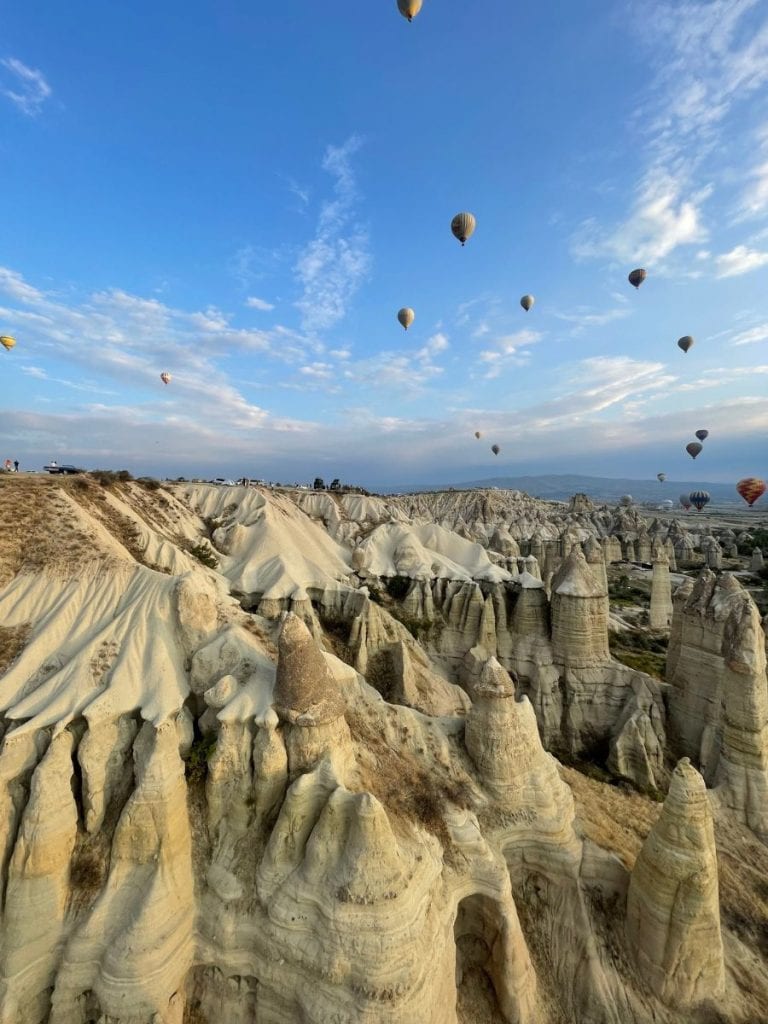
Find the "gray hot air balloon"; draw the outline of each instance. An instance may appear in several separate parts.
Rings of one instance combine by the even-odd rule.
[[[482,436],[481,432],[479,431],[475,431],[474,435],[476,439],[480,439]]]
[[[657,474],[657,478],[662,484],[666,479],[666,473],[661,472]]]
[[[492,451],[494,455],[498,455],[500,452],[500,447],[496,444],[495,444],[491,446],[491,451]]]
[[[423,0],[398,0],[398,8],[401,14],[410,22],[421,11]]]
[[[631,495],[623,495],[620,500],[620,505],[624,507],[630,507],[633,503],[633,499]]]
[[[686,450],[690,456],[695,460],[698,455],[703,449],[703,444],[696,442],[692,442],[686,445]]]
[[[415,320],[415,313],[413,309],[408,307],[404,307],[399,310],[396,317],[405,330],[407,330]]]
[[[530,310],[533,306],[535,302],[535,297],[529,294],[525,294],[521,299],[520,304],[526,312]]]
[[[679,503],[683,509],[688,510],[691,506],[688,493],[679,495]]]
[[[451,229],[453,234],[460,242],[462,247],[474,232],[476,225],[476,220],[473,214],[466,212],[462,212],[455,215],[451,222]]]
[[[628,276],[628,280],[637,290],[647,277],[647,273],[644,269],[638,268],[630,272]]]
[[[678,340],[677,345],[683,352],[687,353],[694,344],[694,338],[691,336],[683,336]]]
[[[695,436],[702,442],[708,437],[709,431],[705,429],[700,429],[695,432]]]

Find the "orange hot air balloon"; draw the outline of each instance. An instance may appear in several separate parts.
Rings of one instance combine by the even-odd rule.
[[[737,483],[736,489],[739,494],[747,503],[750,507],[766,492],[766,482],[759,478],[744,478]]]
[[[160,378],[164,385],[168,385],[172,378],[170,373],[164,371],[160,374]]]

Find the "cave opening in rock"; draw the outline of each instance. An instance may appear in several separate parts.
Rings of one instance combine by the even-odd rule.
[[[500,909],[495,901],[483,894],[473,894],[463,899],[459,904],[454,926],[456,953],[457,1015],[460,1024],[500,1024],[505,1020],[497,996],[494,966],[494,950],[500,939]]]

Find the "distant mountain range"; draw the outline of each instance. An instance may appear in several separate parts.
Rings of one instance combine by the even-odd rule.
[[[655,480],[619,479],[565,474],[553,475],[506,477],[492,477],[469,482],[447,484],[443,487],[425,486],[397,489],[405,492],[442,490],[451,487],[455,489],[486,488],[513,489],[523,491],[534,497],[551,500],[567,500],[576,492],[584,492],[594,501],[615,502],[628,493],[638,502],[660,502],[668,498],[677,503],[679,495],[695,489],[703,489],[710,493],[712,504],[725,505],[743,504],[732,484],[720,483],[698,483],[694,485],[689,481],[674,481],[668,479],[662,484]]]

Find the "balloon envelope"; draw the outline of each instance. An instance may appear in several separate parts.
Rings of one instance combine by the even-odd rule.
[[[686,445],[686,451],[694,460],[703,449],[703,445],[697,442],[692,442]]]
[[[678,347],[687,353],[694,344],[694,338],[691,336],[684,336],[679,339],[677,343]]]
[[[620,505],[624,507],[628,507],[632,505],[633,499],[631,495],[623,495],[620,500]]]
[[[5,349],[9,351],[15,347],[16,343],[15,339],[9,336],[0,336],[0,344],[2,344]]]
[[[172,379],[171,375],[167,372],[161,372],[160,377],[161,381],[166,385],[168,385]]]
[[[526,312],[530,310],[533,306],[535,302],[535,297],[529,294],[526,294],[521,298],[520,303],[522,307]]]
[[[495,444],[491,446],[491,451],[492,451],[494,455],[498,455],[500,451],[500,447],[496,444]]]
[[[666,479],[666,473],[661,472],[657,474],[657,479],[661,482],[663,483]]]
[[[708,492],[698,490],[700,491],[694,491],[689,494],[689,502],[700,512],[710,501],[710,496]]]
[[[742,479],[737,483],[736,488],[739,494],[747,503],[750,507],[766,492],[766,482],[759,478],[752,477]]]
[[[709,431],[705,429],[700,429],[695,432],[695,436],[702,442],[708,437]]]
[[[630,272],[628,276],[629,283],[633,285],[637,290],[647,277],[647,272],[643,269],[639,268]]]
[[[461,212],[454,216],[451,223],[451,230],[455,237],[460,241],[463,246],[473,233],[476,226],[476,220],[473,214],[466,212]]]
[[[398,0],[398,8],[401,14],[410,22],[421,11],[423,0]]]
[[[687,493],[679,495],[679,502],[682,507],[687,510],[691,507],[690,504],[689,497]]]
[[[413,309],[409,307],[404,307],[399,310],[397,314],[397,319],[406,331],[415,319],[415,313]]]
[[[480,439],[482,435],[480,431],[475,431],[474,435],[476,439]]]

